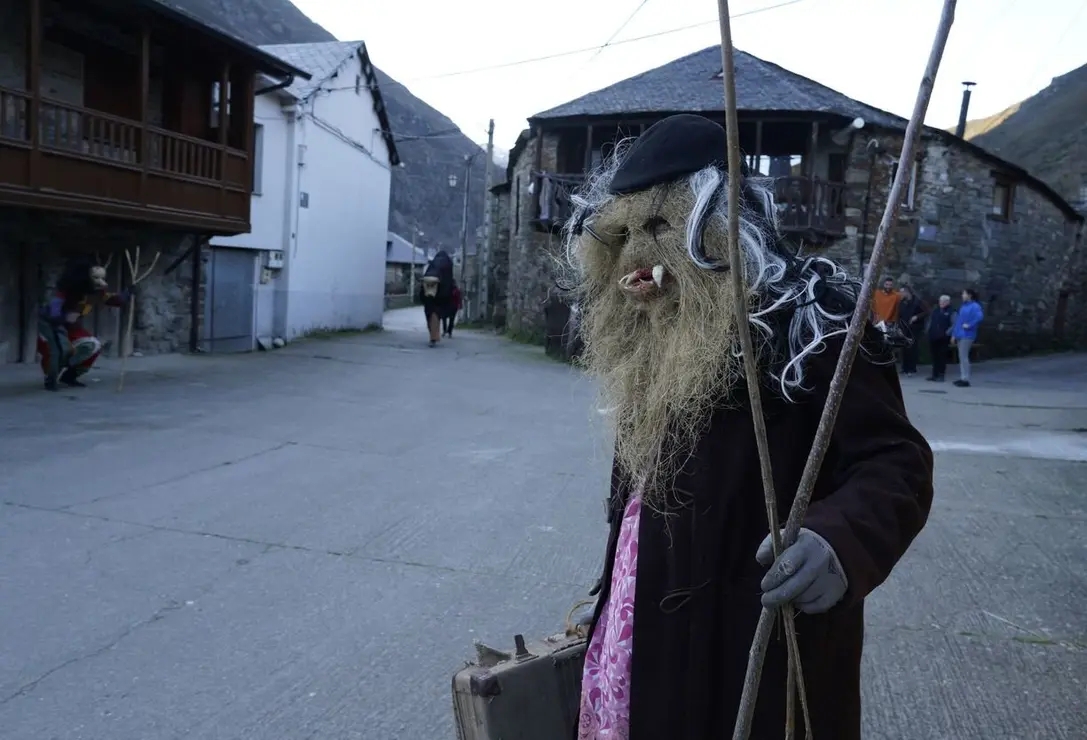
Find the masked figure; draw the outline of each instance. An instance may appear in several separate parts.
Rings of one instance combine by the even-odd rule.
[[[781,522],[785,521],[809,452],[859,288],[840,267],[823,257],[798,254],[778,233],[770,183],[744,176],[739,229],[741,264],[729,264],[727,241],[728,180],[725,131],[707,118],[682,114],[663,120],[611,157],[574,198],[575,212],[565,231],[566,249],[579,299],[584,365],[596,379],[616,434],[609,512],[610,534],[584,668],[579,737],[688,740],[732,737],[749,651],[761,607],[793,603],[815,738],[860,740],[860,673],[865,597],[884,581],[926,521],[932,497],[932,452],[907,417],[894,366],[881,334],[871,327],[855,364],[799,540],[773,562],[758,457],[736,328],[747,321],[755,343]],[[778,630],[765,660],[752,738],[781,737],[785,718],[787,662],[783,630]],[[742,313],[734,309],[729,271],[741,269],[749,300]]]
[[[39,333],[37,345],[45,378],[45,390],[58,390],[58,381],[72,387],[84,387],[79,378],[91,368],[101,352],[102,344],[93,334],[82,326],[83,317],[90,313],[96,303],[114,307],[124,306],[128,301],[131,292],[108,293],[105,267],[93,265],[89,260],[76,259],[68,266],[57,281],[55,293],[39,314]]]
[[[429,346],[435,347],[440,339],[440,322],[453,311],[454,300],[453,293],[455,286],[453,274],[454,266],[452,259],[445,250],[439,250],[427,266],[420,285],[418,298],[423,306],[429,334]]]

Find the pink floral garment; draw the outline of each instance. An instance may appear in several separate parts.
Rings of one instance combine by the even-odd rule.
[[[631,497],[624,513],[617,545],[609,596],[603,608],[586,655],[583,675],[578,740],[625,740],[629,737],[630,703],[629,689],[631,678],[634,609],[638,546],[638,534],[641,505],[640,495]]]

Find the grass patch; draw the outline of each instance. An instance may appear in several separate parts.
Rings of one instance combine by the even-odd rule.
[[[503,336],[511,341],[521,344],[536,346],[543,346],[542,338],[536,333],[522,330],[508,330],[504,332]]]
[[[300,340],[305,339],[312,339],[323,340],[357,336],[375,333],[383,331],[382,325],[375,323],[371,323],[362,328],[344,328],[316,327],[306,331],[299,337]]]

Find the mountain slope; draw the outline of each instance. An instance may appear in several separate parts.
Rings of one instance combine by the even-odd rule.
[[[1087,64],[1053,80],[1043,91],[988,118],[968,122],[965,137],[986,149],[1021,166],[1050,185],[1069,201],[1077,201],[1087,168]]]
[[[447,117],[410,93],[407,88],[378,69],[380,88],[388,110],[391,125],[404,166],[393,170],[389,228],[410,240],[413,224],[425,234],[417,240],[421,246],[453,250],[458,247],[463,206],[464,156],[480,153],[473,162],[468,215],[468,234],[469,254],[473,251],[475,229],[482,219],[484,171],[484,157],[479,146],[463,135]],[[288,0],[168,0],[168,4],[181,8],[200,19],[238,36],[255,45],[293,43],[308,43],[335,40],[333,35],[311,20]],[[457,187],[449,187],[450,174],[457,174]]]

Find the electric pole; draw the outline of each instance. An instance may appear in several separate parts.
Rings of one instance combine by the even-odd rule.
[[[416,269],[416,237],[423,234],[418,229],[417,221],[412,228],[412,247],[410,259],[409,298],[410,304],[414,306],[415,294],[415,287],[416,281],[415,277]]]
[[[469,206],[469,198],[471,174],[471,156],[466,154],[464,158],[465,168],[465,176],[462,219],[460,238],[460,248],[461,256],[460,279],[459,279],[462,295],[467,299],[467,287],[465,282],[467,259],[466,239],[467,235],[467,221]],[[468,305],[464,305],[464,312],[465,316],[469,315]]]
[[[483,240],[481,258],[476,257],[480,262],[479,297],[479,321],[488,321],[490,314],[490,298],[489,293],[491,253],[492,249],[492,195],[491,190],[493,182],[493,152],[494,120],[490,118],[488,130],[488,140],[486,150],[484,195],[483,202]]]

